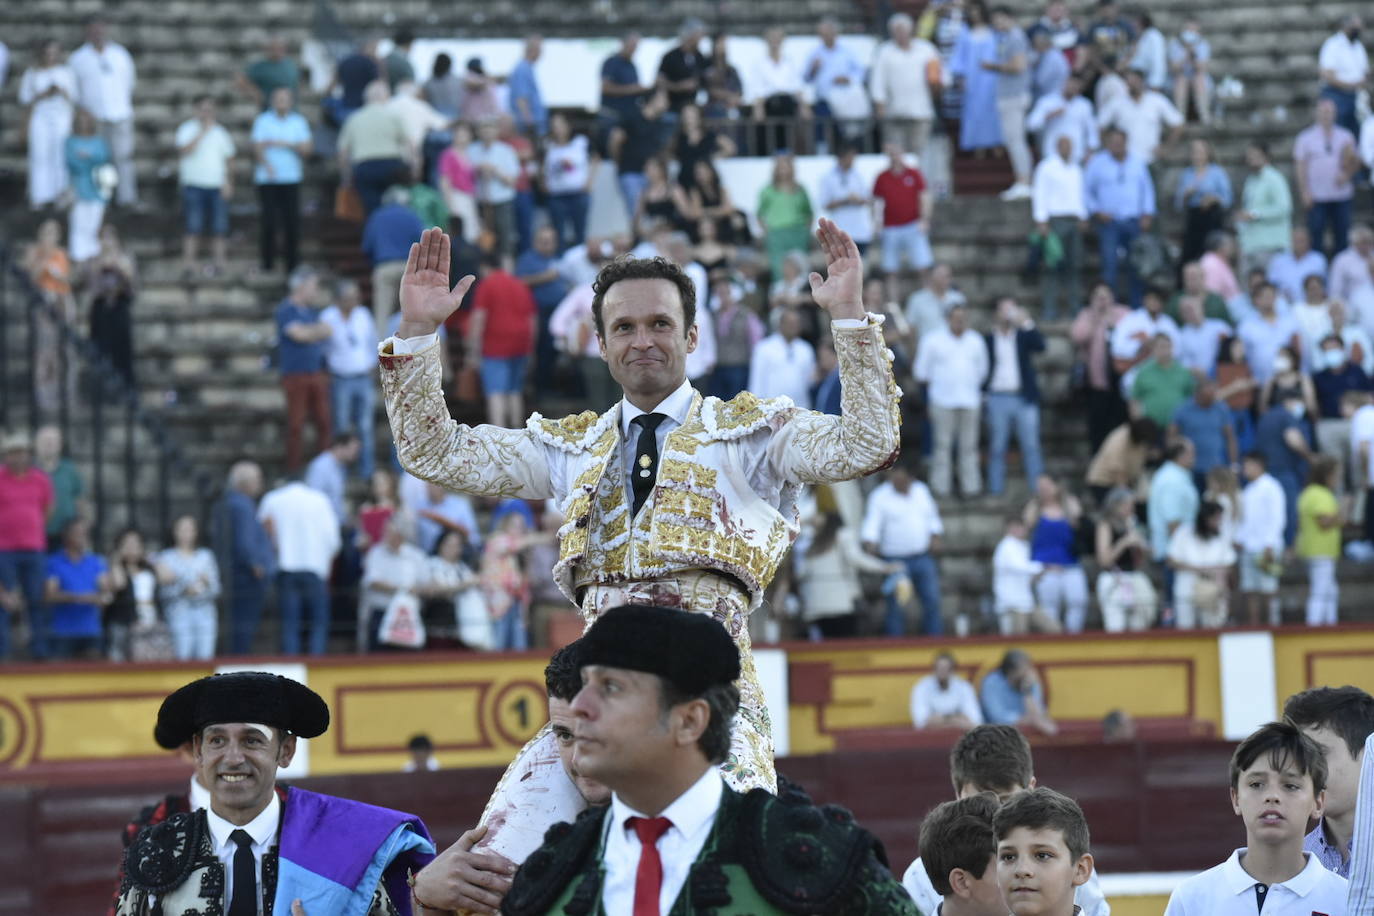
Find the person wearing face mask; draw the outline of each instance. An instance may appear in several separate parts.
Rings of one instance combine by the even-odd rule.
[[[1303,285],[1303,299],[1293,307],[1291,314],[1298,327],[1301,345],[1299,352],[1304,366],[1310,372],[1316,372],[1322,368],[1319,351],[1323,340],[1332,330],[1326,285],[1320,276],[1313,275],[1306,278]]]
[[[1317,442],[1320,453],[1335,460],[1334,489],[1338,497],[1342,497],[1346,489],[1345,457],[1350,453],[1351,437],[1351,421],[1342,407],[1348,391],[1369,391],[1374,385],[1362,367],[1350,359],[1339,336],[1329,333],[1321,342],[1318,365],[1320,369],[1312,377],[1318,404],[1316,423]]]
[[[1356,132],[1356,96],[1369,77],[1369,64],[1366,50],[1360,41],[1362,21],[1358,15],[1350,14],[1342,22],[1340,28],[1322,43],[1318,61],[1319,73],[1322,83],[1321,98],[1330,100],[1336,105],[1336,122],[1351,132]]]
[[[1302,403],[1305,417],[1314,417],[1317,412],[1317,403],[1310,375],[1303,371],[1297,348],[1290,346],[1281,347],[1273,362],[1274,373],[1263,385],[1260,392],[1259,412],[1261,416],[1272,407],[1292,398]]]
[[[1280,484],[1285,496],[1285,509],[1284,544],[1291,547],[1296,536],[1297,516],[1297,503],[1302,483],[1306,479],[1308,464],[1314,456],[1306,421],[1307,408],[1301,395],[1290,389],[1262,415],[1257,426],[1255,442],[1257,451],[1263,456],[1268,473]]]

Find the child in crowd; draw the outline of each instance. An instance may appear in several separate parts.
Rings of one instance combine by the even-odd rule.
[[[1244,456],[1242,469],[1247,482],[1241,494],[1241,509],[1235,537],[1241,554],[1239,585],[1244,601],[1247,617],[1242,621],[1252,626],[1261,624],[1261,611],[1267,602],[1271,625],[1277,623],[1277,597],[1284,545],[1283,533],[1286,522],[1286,497],[1282,487],[1274,477],[1266,472],[1266,458],[1260,452],[1250,452]]]
[[[1283,712],[1284,718],[1293,723],[1323,751],[1327,769],[1326,799],[1321,820],[1305,839],[1304,849],[1316,856],[1327,869],[1349,879],[1351,875],[1351,854],[1361,767],[1365,753],[1365,742],[1374,732],[1374,697],[1356,686],[1311,688],[1287,698]]]
[[[1076,889],[1084,885],[1093,874],[1093,858],[1089,853],[1089,829],[1081,808],[1073,799],[1047,788],[1040,787],[1016,794],[995,812],[994,830],[997,841],[997,880],[1006,905],[1014,916],[1076,916],[1083,911],[1075,902]]]
[[[951,776],[956,797],[961,799],[989,793],[1004,802],[1013,795],[1036,787],[1031,749],[1026,737],[1012,725],[980,725],[965,733],[956,744],[950,755]],[[918,857],[909,866],[902,879],[903,884],[923,913],[934,913],[942,900],[932,884],[922,859]],[[1087,881],[1076,893],[1082,916],[1106,916],[1110,911],[1095,873],[1091,871]]]
[[[1042,563],[1032,560],[1025,521],[1018,515],[1009,515],[1005,521],[1005,534],[995,549],[992,559],[994,604],[1002,634],[1022,634],[1032,631],[1057,633],[1061,630],[1059,623],[1038,608],[1032,590],[1032,583],[1045,571]]]
[[[1298,499],[1298,533],[1296,543],[1296,553],[1306,561],[1309,577],[1309,594],[1306,606],[1306,621],[1309,626],[1332,625],[1337,624],[1339,592],[1334,566],[1341,555],[1341,531],[1342,519],[1339,503],[1333,491],[1336,472],[1339,466],[1335,459],[1324,455],[1312,460],[1307,484]]]
[[[1223,916],[1228,913],[1270,916],[1307,916],[1318,913],[1334,915],[1346,913],[1347,880],[1323,867],[1318,856],[1303,852],[1308,822],[1323,815],[1327,766],[1321,748],[1290,722],[1270,722],[1254,732],[1238,745],[1230,764],[1231,798],[1234,812],[1244,820],[1248,845],[1234,851],[1229,860],[1181,883],[1172,894],[1164,916]]]
[[[941,900],[931,916],[1007,916],[1007,907],[997,883],[997,869],[995,863],[996,844],[993,828],[993,818],[999,804],[994,796],[986,793],[940,804],[922,819],[919,841],[925,872]]]

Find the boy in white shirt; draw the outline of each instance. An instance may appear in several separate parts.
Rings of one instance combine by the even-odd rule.
[[[994,604],[1002,634],[1021,634],[1033,631],[1057,633],[1061,630],[1059,623],[1037,607],[1031,585],[1044,571],[1043,563],[1032,561],[1025,523],[1020,515],[1009,515],[1006,520],[1005,534],[995,549],[992,560]]]
[[[1227,861],[1185,881],[1173,891],[1164,916],[1225,916],[1229,913],[1271,916],[1309,916],[1316,913],[1335,915],[1346,913],[1347,881],[1323,867],[1317,856],[1302,850],[1308,821],[1322,817],[1327,769],[1322,749],[1290,722],[1272,722],[1261,727],[1238,745],[1230,765],[1231,796],[1234,812],[1244,820],[1248,845],[1235,851]]]

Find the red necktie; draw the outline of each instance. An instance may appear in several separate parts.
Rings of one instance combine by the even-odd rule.
[[[641,852],[636,875],[633,916],[660,916],[659,900],[663,875],[662,864],[656,845],[657,841],[672,825],[670,820],[662,817],[654,818],[630,817],[626,823],[636,831],[641,844]]]

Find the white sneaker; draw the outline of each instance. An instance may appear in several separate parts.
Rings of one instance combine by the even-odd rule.
[[[1013,201],[1029,199],[1032,195],[1031,187],[1027,184],[1018,182],[1005,191],[1000,194],[1000,199],[1004,201]]]

